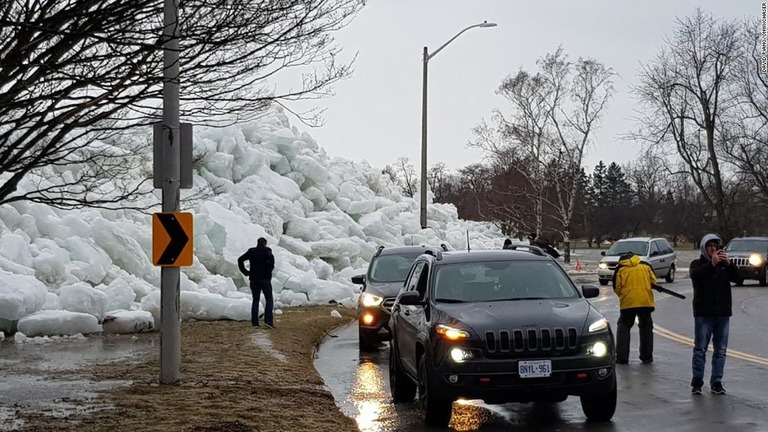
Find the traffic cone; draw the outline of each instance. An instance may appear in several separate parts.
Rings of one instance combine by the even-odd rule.
[[[579,258],[576,259],[576,263],[575,270],[578,271],[583,271],[583,267],[581,263]]]

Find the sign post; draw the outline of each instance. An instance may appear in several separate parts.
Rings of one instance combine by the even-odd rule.
[[[181,181],[180,120],[179,91],[179,25],[178,0],[164,0],[164,22],[163,39],[164,43],[163,96],[163,120],[162,125],[161,156],[162,212],[167,213],[178,213]],[[163,266],[161,271],[160,382],[164,384],[176,384],[179,379],[180,357],[180,267]]]

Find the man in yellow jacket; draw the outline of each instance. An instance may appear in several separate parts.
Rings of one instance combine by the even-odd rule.
[[[638,322],[640,341],[639,345],[640,359],[643,363],[651,363],[653,359],[653,326],[652,313],[655,309],[652,285],[656,283],[656,277],[650,265],[641,261],[639,257],[631,253],[620,256],[620,260],[613,277],[613,289],[619,298],[620,314],[617,325],[617,353],[616,364],[627,364],[629,359],[630,345],[630,331],[637,317]]]

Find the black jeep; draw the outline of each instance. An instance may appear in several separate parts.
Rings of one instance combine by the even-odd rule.
[[[392,336],[389,365],[390,385],[394,402],[412,401],[418,391],[418,401],[425,414],[426,424],[444,427],[449,422],[453,401],[460,398],[479,399],[492,404],[539,401],[559,402],[571,395],[580,396],[583,410],[589,420],[610,421],[615,411],[617,397],[614,339],[608,320],[585,299],[599,295],[597,286],[583,285],[579,291],[557,262],[540,249],[531,245],[510,250],[438,253],[434,256],[422,255],[412,265],[402,291],[393,306],[390,322]]]

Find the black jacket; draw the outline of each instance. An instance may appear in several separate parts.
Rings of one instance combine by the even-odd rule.
[[[732,315],[732,305],[731,282],[742,283],[743,279],[736,265],[732,262],[726,266],[722,265],[714,266],[708,258],[703,255],[698,259],[690,263],[690,275],[694,291],[693,302],[693,317],[723,317]]]
[[[240,272],[248,276],[250,281],[265,280],[271,280],[275,262],[271,249],[268,247],[257,247],[251,248],[238,258],[238,265]],[[250,264],[250,271],[246,269],[244,264],[247,259]]]

